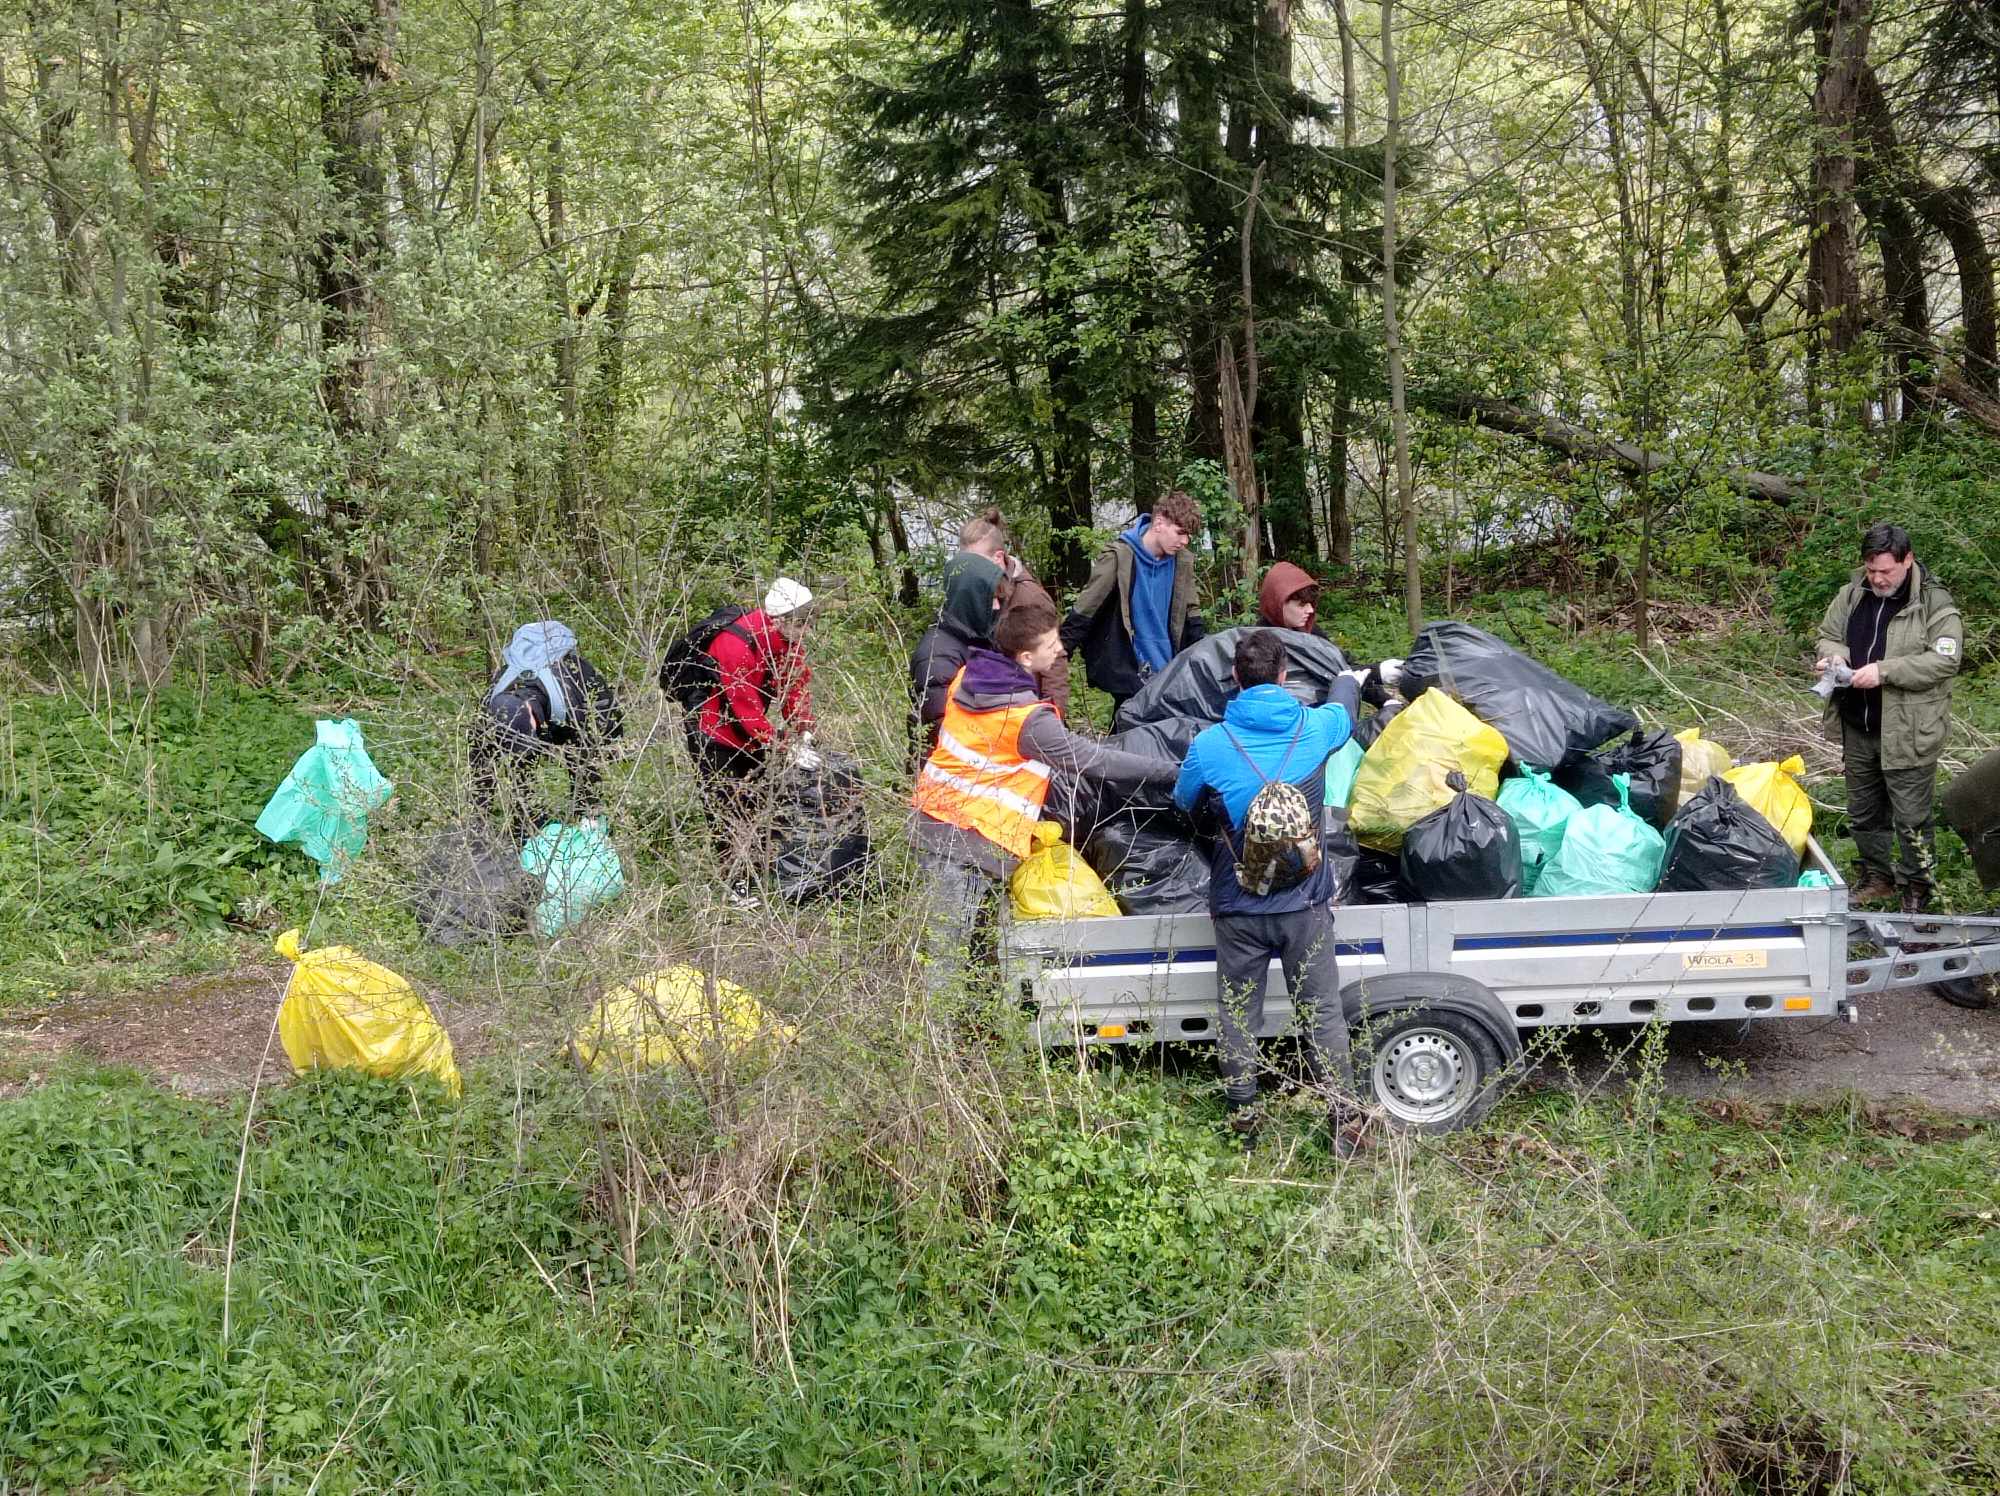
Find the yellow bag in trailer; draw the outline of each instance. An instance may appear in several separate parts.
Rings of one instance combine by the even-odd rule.
[[[1742,798],[1776,827],[1794,853],[1802,856],[1812,823],[1812,803],[1795,776],[1804,772],[1806,765],[1801,757],[1793,755],[1780,762],[1767,762],[1742,766],[1728,771],[1723,777],[1736,788]]]
[[[1682,745],[1683,754],[1678,804],[1685,804],[1712,778],[1726,775],[1733,766],[1733,758],[1722,745],[1701,737],[1699,728],[1691,728],[1674,735]]]
[[[302,951],[300,930],[292,929],[277,938],[275,949],[295,965],[279,1014],[279,1036],[297,1073],[316,1068],[353,1068],[394,1080],[422,1072],[433,1075],[456,1097],[463,1088],[449,1037],[430,1008],[400,975],[341,945]]]
[[[1025,920],[1116,917],[1123,913],[1094,870],[1061,836],[1060,828],[1053,822],[1037,821],[1033,833],[1035,850],[1017,866],[1010,880],[1010,896],[1014,917]]]
[[[704,971],[684,965],[659,969],[606,993],[572,1035],[578,1060],[589,1070],[607,1063],[620,1069],[682,1068],[704,1070],[711,1053],[738,1054],[766,1037],[789,1039],[794,1030],[773,1020],[758,999],[742,987],[717,977],[712,1003]]]
[[[1387,852],[1399,851],[1405,831],[1418,820],[1451,802],[1457,793],[1446,781],[1453,769],[1464,774],[1470,793],[1491,800],[1497,794],[1500,768],[1509,754],[1505,738],[1440,689],[1427,689],[1398,713],[1367,751],[1356,774],[1350,802],[1349,830],[1361,845]]]

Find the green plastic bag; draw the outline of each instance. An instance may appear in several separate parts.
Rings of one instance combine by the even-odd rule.
[[[1523,865],[1523,894],[1533,894],[1544,867],[1554,860],[1560,851],[1569,820],[1583,809],[1576,797],[1554,783],[1551,774],[1526,764],[1519,764],[1520,775],[1501,784],[1496,801],[1515,824],[1521,846]]]
[[[537,930],[545,937],[552,937],[580,922],[591,909],[616,898],[625,887],[622,866],[600,819],[588,818],[571,827],[556,823],[546,826],[522,848],[521,867],[544,880],[545,896],[533,911]]]
[[[1352,736],[1329,757],[1326,764],[1324,806],[1334,808],[1346,808],[1349,802],[1355,779],[1364,755],[1361,747]]]
[[[1558,855],[1545,865],[1534,891],[1537,897],[1610,895],[1649,892],[1657,886],[1666,849],[1662,834],[1629,808],[1629,775],[1612,775],[1619,798],[1618,807],[1601,804],[1582,808],[1569,819]]]
[[[392,799],[395,786],[378,772],[365,748],[361,731],[353,719],[315,721],[316,743],[301,756],[260,813],[256,830],[277,844],[295,842],[322,867],[322,883],[334,884],[365,849],[368,816]]]
[[[1796,886],[1803,889],[1812,889],[1829,888],[1833,886],[1833,880],[1826,874],[1817,870],[1809,870],[1802,873],[1797,882]]]

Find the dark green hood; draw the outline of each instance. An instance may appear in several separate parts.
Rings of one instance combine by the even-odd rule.
[[[995,619],[992,606],[994,595],[1003,575],[999,567],[985,558],[969,552],[960,552],[948,562],[944,572],[945,596],[939,615],[939,624],[967,642],[989,640]]]

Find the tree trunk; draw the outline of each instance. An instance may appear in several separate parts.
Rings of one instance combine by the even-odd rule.
[[[1349,442],[1355,419],[1351,375],[1344,366],[1336,373],[1326,464],[1330,474],[1326,489],[1326,524],[1327,558],[1334,567],[1351,568],[1353,558],[1353,523],[1349,484]],[[1350,158],[1355,146],[1355,114],[1358,94],[1354,31],[1346,0],[1333,0],[1339,40],[1341,73],[1341,137],[1343,153]],[[1339,261],[1343,267],[1356,257],[1351,192],[1341,193]]]
[[[1381,44],[1386,96],[1386,113],[1383,148],[1383,184],[1382,285],[1385,352],[1388,367],[1397,505],[1403,542],[1406,620],[1413,636],[1423,625],[1423,606],[1417,505],[1409,456],[1405,378],[1396,280],[1398,243],[1396,155],[1400,130],[1400,86],[1395,55],[1394,0],[1381,0]]]
[[[1855,200],[1862,81],[1872,23],[1872,0],[1824,0],[1816,20],[1816,50],[1819,66],[1813,102],[1815,129],[1808,274],[1811,304],[1818,309],[1817,340],[1823,352],[1837,363],[1854,348],[1862,333],[1864,312],[1855,227]]]
[[[1136,289],[1138,308],[1133,317],[1129,339],[1133,351],[1129,413],[1129,455],[1131,492],[1135,505],[1145,507],[1160,491],[1160,446],[1157,405],[1157,385],[1150,345],[1156,324],[1153,306],[1159,293],[1152,270],[1151,251],[1147,250]],[[1134,170],[1153,158],[1148,126],[1148,76],[1146,46],[1149,24],[1147,0],[1125,0],[1121,76],[1121,111],[1125,148]]]

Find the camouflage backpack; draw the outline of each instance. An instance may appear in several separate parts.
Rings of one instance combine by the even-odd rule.
[[[1306,723],[1302,715],[1274,776],[1265,776],[1234,734],[1225,725],[1224,733],[1263,783],[1248,806],[1242,830],[1242,848],[1236,870],[1238,883],[1246,893],[1260,897],[1290,889],[1305,881],[1318,867],[1322,853],[1317,817],[1302,790],[1281,777]]]

